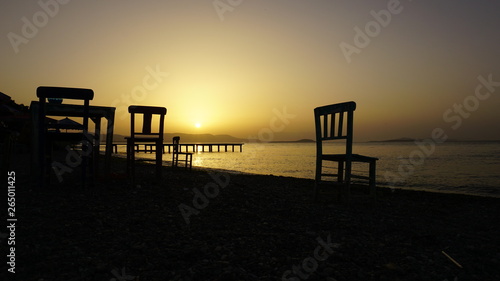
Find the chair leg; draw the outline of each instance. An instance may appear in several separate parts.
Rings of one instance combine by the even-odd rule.
[[[100,151],[100,147],[97,143],[96,139],[92,139],[92,151],[90,160],[91,182],[91,186],[93,186],[94,182],[94,177],[97,177],[99,174],[99,163]],[[106,175],[102,173],[101,173],[101,175]]]
[[[127,174],[130,179],[131,177],[132,182],[132,186],[136,187],[135,186],[135,145],[133,140],[129,139],[127,141]]]
[[[47,152],[46,144],[44,143],[40,143],[39,145],[39,149],[38,162],[38,169],[39,187],[43,190],[46,186],[46,182],[47,164],[51,164],[52,163],[48,163],[46,154]]]
[[[319,184],[321,180],[322,166],[322,159],[317,156],[316,167],[315,182],[314,187],[314,191],[313,198],[314,202],[317,202],[318,198],[319,190]]]
[[[130,144],[128,140],[127,139],[126,150],[126,171],[127,175],[129,174],[130,170]]]
[[[92,150],[92,152],[90,155],[88,165],[89,163],[89,184],[90,188],[93,188],[95,183],[95,178],[97,175],[97,170],[96,172],[97,166],[97,161],[98,161],[95,155],[94,150]],[[98,151],[95,153],[99,153]]]
[[[161,142],[157,142],[156,147],[156,175],[158,179],[161,179],[162,167],[162,147],[161,149],[162,144]]]
[[[174,152],[173,151],[172,161],[172,165],[173,167],[177,167],[178,161],[177,163],[178,158],[178,154]]]
[[[43,158],[44,159],[42,163],[43,163],[42,170],[43,168],[42,177],[42,181],[44,185],[44,186],[49,187],[51,186],[51,174],[52,170],[47,167],[51,167],[52,163],[53,148],[49,141],[47,148],[45,148]]]
[[[313,196],[313,201],[316,202],[318,201],[319,192],[319,188],[320,180],[315,180]]]
[[[338,161],[338,182],[340,182],[340,183],[344,182],[344,161]]]
[[[134,179],[134,183],[135,181],[135,152],[134,148],[135,148],[134,144],[132,144],[131,149],[130,159],[131,171],[132,178]]]
[[[87,164],[89,168],[89,187],[93,189],[95,182],[95,177],[97,176],[98,160],[99,152],[99,148],[96,144],[96,142],[94,138],[90,135],[88,135],[89,147],[92,150],[86,156],[88,160]]]
[[[98,151],[96,152],[95,142],[90,135],[85,135],[86,139],[83,139],[81,143],[82,171],[82,184],[83,188],[87,188],[88,179],[90,179],[90,186],[92,187],[94,183],[94,179],[95,171],[94,160],[96,159],[95,155]]]
[[[84,155],[83,156],[83,152],[86,148],[86,144],[85,146],[82,142],[82,152],[81,157],[82,155],[81,170],[82,177],[81,175],[82,188],[86,188],[87,171],[88,163],[88,157]]]
[[[344,194],[345,200],[348,204],[349,203],[351,195],[350,193],[351,185],[351,179],[352,161],[351,163],[348,159],[345,164],[345,175]]]

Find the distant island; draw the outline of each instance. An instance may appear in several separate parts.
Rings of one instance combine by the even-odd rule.
[[[401,142],[408,142],[423,141],[423,139],[420,139],[403,137],[403,138],[392,139],[386,140],[381,140],[367,141],[370,143],[382,143]],[[469,140],[451,139],[447,139],[446,142],[500,142],[500,140]]]
[[[314,143],[315,141],[311,139],[299,139],[301,140],[289,141],[272,141],[268,143]]]
[[[417,140],[417,139],[410,138],[404,137],[402,138],[393,139],[385,140],[380,140],[368,141],[371,142],[402,142],[413,142]]]

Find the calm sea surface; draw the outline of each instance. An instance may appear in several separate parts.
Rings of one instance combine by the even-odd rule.
[[[355,143],[352,152],[380,158],[377,164],[377,180],[379,185],[401,188],[430,190],[443,192],[464,193],[500,197],[500,142],[456,142],[419,146],[412,142],[399,143]],[[207,152],[194,154],[192,165],[196,166],[238,171],[247,173],[266,174],[314,179],[315,165],[315,143],[288,143],[254,144],[250,143],[243,146],[243,152]],[[341,153],[341,147],[336,145],[330,145],[327,152]],[[353,168],[363,174],[367,167],[358,165]],[[138,153],[138,157],[154,158],[153,154]],[[170,161],[171,154],[164,154],[164,160]]]

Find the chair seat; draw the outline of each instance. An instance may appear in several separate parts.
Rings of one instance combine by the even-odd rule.
[[[346,154],[323,154],[322,156],[322,160],[331,161],[346,161]],[[378,158],[372,157],[356,154],[352,154],[352,161],[357,162],[364,162],[369,163],[374,162],[378,160]]]

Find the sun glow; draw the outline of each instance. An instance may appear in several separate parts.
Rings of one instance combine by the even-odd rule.
[[[201,123],[195,123],[195,126],[196,128],[200,128],[202,126]]]

